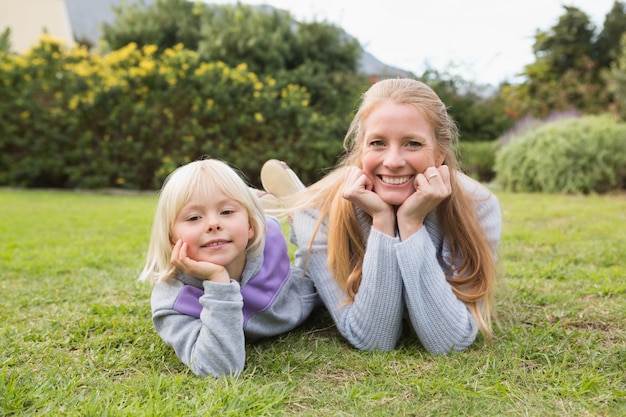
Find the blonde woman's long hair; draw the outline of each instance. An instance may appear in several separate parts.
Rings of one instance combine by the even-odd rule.
[[[352,302],[360,286],[365,248],[364,236],[352,204],[341,196],[345,178],[345,167],[355,166],[362,168],[361,158],[363,145],[364,124],[374,109],[384,102],[392,102],[411,105],[424,112],[433,129],[437,151],[446,156],[442,162],[449,167],[452,194],[437,207],[438,222],[452,249],[452,259],[460,260],[460,264],[453,266],[453,270],[447,271],[448,281],[455,295],[466,304],[476,320],[481,333],[490,339],[492,334],[491,325],[494,303],[493,297],[497,267],[494,254],[476,216],[473,199],[466,195],[458,184],[457,175],[459,164],[453,147],[458,140],[458,128],[450,117],[444,104],[433,90],[422,82],[411,79],[386,79],[373,84],[363,95],[360,106],[352,121],[344,140],[344,154],[338,163],[337,168],[298,196],[290,211],[311,207],[319,210],[320,214],[316,229],[316,233],[323,221],[327,221],[328,237],[328,264],[332,274],[348,296],[348,302]]]
[[[186,164],[173,171],[165,180],[160,193],[154,218],[149,246],[145,265],[138,280],[154,283],[158,281],[169,279],[176,275],[177,269],[170,261],[173,244],[172,228],[180,211],[192,198],[196,197],[205,201],[210,201],[214,190],[219,189],[229,198],[238,202],[247,210],[249,221],[254,231],[254,235],[248,244],[247,251],[253,255],[259,254],[262,249],[267,226],[264,211],[257,197],[235,170],[226,163],[216,159],[203,159]]]

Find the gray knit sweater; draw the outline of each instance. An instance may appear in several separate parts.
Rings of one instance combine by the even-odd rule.
[[[306,269],[306,275],[312,279],[323,302],[329,311],[340,333],[356,348],[364,350],[389,350],[394,349],[401,335],[403,317],[407,315],[422,345],[431,353],[446,353],[452,350],[463,350],[473,343],[478,331],[473,316],[464,304],[454,294],[444,272],[450,257],[450,247],[437,223],[435,211],[425,218],[425,226],[405,241],[389,236],[371,228],[371,219],[357,207],[356,211],[367,242],[361,284],[353,302],[347,302],[347,295],[332,276],[327,265],[327,226],[322,224],[314,241],[311,254],[306,257],[317,219],[316,212],[306,210],[295,214],[291,239],[299,248],[296,254],[295,265]],[[458,175],[459,185],[475,198],[478,218],[495,254],[501,236],[501,214],[497,198],[488,190],[477,182],[463,175]]]
[[[278,221],[268,217],[268,229],[262,254],[253,257],[248,255],[240,283],[234,280],[227,284],[201,280],[181,273],[175,278],[155,284],[151,298],[153,324],[161,338],[172,347],[180,360],[199,376],[231,374],[241,371],[245,364],[245,343],[264,337],[273,336],[290,330],[302,323],[310,314],[317,299],[312,282],[302,274],[302,270],[290,264],[286,243]]]

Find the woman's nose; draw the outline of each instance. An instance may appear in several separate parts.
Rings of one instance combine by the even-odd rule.
[[[384,161],[385,166],[392,168],[396,168],[404,166],[406,162],[402,154],[399,150],[393,149],[389,149],[386,153]]]

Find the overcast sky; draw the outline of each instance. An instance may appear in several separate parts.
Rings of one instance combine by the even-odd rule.
[[[536,29],[548,30],[557,23],[558,19],[565,11],[563,5],[578,7],[588,15],[599,30],[603,24],[605,16],[612,7],[614,0],[431,0],[385,0],[374,2],[347,0],[246,0],[239,1],[248,4],[266,4],[289,11],[294,18],[300,21],[324,21],[336,24],[358,39],[367,51],[386,64],[420,74],[427,66],[442,71],[448,71],[461,75],[466,79],[495,85],[505,80],[515,81],[514,76],[534,61],[532,48]],[[216,3],[237,3],[229,0],[205,1]]]

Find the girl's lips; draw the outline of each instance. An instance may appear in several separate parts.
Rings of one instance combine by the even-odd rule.
[[[227,241],[228,240],[214,240],[209,242],[208,242],[201,246],[203,248],[210,248],[220,246],[231,242]]]
[[[390,185],[401,185],[406,183],[410,181],[413,176],[391,176],[379,175],[378,178],[384,183]]]

